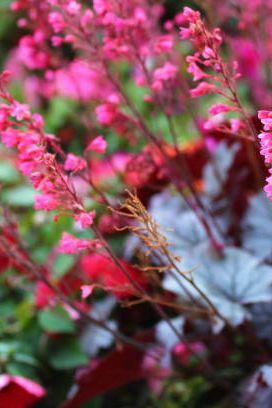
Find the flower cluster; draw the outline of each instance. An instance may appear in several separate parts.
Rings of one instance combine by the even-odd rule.
[[[261,143],[261,153],[265,158],[265,162],[268,166],[270,175],[267,179],[267,183],[264,189],[268,197],[272,200],[272,111],[259,111],[258,116],[264,126],[264,132],[258,135]]]
[[[1,120],[0,127],[2,142],[9,148],[16,148],[18,152],[18,167],[23,174],[28,178],[35,190],[41,193],[35,197],[35,209],[40,210],[49,211],[56,210],[60,213],[69,214],[73,217],[80,227],[84,229],[91,226],[95,217],[95,211],[86,211],[80,199],[70,178],[70,172],[80,172],[87,167],[87,162],[82,158],[70,153],[66,156],[63,165],[57,161],[57,153],[59,149],[56,138],[53,135],[45,133],[43,121],[42,117],[38,114],[32,114],[28,106],[20,103],[15,100],[5,91],[5,87],[7,79],[7,73],[3,73],[0,79],[1,98],[0,113]],[[63,252],[72,253],[90,247],[91,243],[87,240],[82,240],[74,238],[74,242],[67,240],[67,236],[65,236],[61,246]],[[96,146],[91,149],[104,153],[106,143],[102,137],[91,142]],[[51,148],[55,153],[48,152]]]
[[[238,98],[236,86],[236,81],[241,75],[238,71],[238,65],[235,60],[230,66],[224,62],[220,54],[220,47],[223,42],[222,34],[220,29],[216,28],[212,31],[207,30],[200,13],[185,6],[183,13],[183,25],[180,30],[180,35],[182,40],[189,39],[197,50],[194,54],[187,57],[188,66],[187,70],[193,77],[193,81],[201,81],[196,87],[190,90],[191,97],[194,98],[209,94],[216,94],[222,96],[227,103],[216,103],[209,108],[209,114],[213,117],[204,124],[206,129],[220,128],[221,130],[235,135],[239,134],[244,137],[250,137],[251,129],[246,129],[244,122],[244,118],[231,118],[228,125],[219,117],[223,114],[230,112],[234,112],[244,116],[243,110]]]

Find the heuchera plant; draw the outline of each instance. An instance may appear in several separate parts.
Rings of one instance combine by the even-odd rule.
[[[233,2],[203,1],[200,6],[184,7],[182,0],[175,12],[162,1],[126,0],[16,0],[11,3],[11,12],[17,19],[18,41],[9,53],[0,76],[0,173],[2,185],[0,237],[1,298],[14,297],[12,315],[9,306],[2,307],[6,318],[0,341],[1,368],[0,405],[24,408],[31,406],[51,407],[54,392],[54,406],[74,408],[94,399],[101,408],[107,399],[117,398],[113,405],[122,406],[122,394],[132,399],[131,406],[151,407],[164,406],[220,406],[270,407],[272,402],[272,167],[271,48],[272,5],[262,0],[240,1],[237,7]],[[138,391],[148,390],[136,404],[131,383]],[[27,343],[34,337],[32,351]]]

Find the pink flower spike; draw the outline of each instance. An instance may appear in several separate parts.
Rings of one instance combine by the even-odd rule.
[[[90,247],[91,242],[89,240],[85,239],[81,239],[73,236],[68,233],[64,232],[61,239],[58,247],[58,251],[59,253],[70,254],[75,254]]]
[[[94,152],[102,154],[105,153],[105,152],[107,148],[107,143],[103,136],[99,135],[101,136],[98,136],[94,139],[92,141],[88,146],[86,150],[89,151],[94,151]]]
[[[89,297],[92,293],[94,289],[94,285],[85,285],[81,286],[82,295],[81,295],[83,299],[85,299]]]
[[[88,213],[86,212],[82,212],[79,214],[75,215],[75,219],[76,221],[82,229],[85,229],[91,226],[96,215],[95,211],[92,211]]]

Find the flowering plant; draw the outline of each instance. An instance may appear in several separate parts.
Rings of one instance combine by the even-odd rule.
[[[121,406],[127,398],[131,405],[144,407],[167,406],[176,407],[225,406],[270,407],[272,399],[272,347],[271,343],[272,277],[272,124],[270,65],[272,56],[271,31],[272,7],[262,0],[240,1],[239,7],[232,2],[200,1],[191,7],[147,0],[96,0],[92,2],[75,0],[13,0],[9,12],[16,19],[18,30],[17,39],[7,54],[0,77],[0,172],[1,186],[0,251],[1,291],[4,319],[0,342],[1,366],[0,402],[23,408],[30,406],[57,406],[75,408],[89,402],[93,406],[105,407],[114,397],[116,406]],[[145,391],[135,404],[135,392]]]

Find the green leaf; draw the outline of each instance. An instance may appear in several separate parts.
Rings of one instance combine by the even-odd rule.
[[[8,161],[4,161],[0,163],[0,181],[1,183],[10,184],[18,182],[20,177],[18,172],[12,164]]]
[[[21,186],[10,189],[7,190],[2,193],[2,199],[4,203],[14,207],[29,207],[33,205],[34,203],[34,197],[36,193],[32,187],[27,185],[23,186]]]
[[[58,97],[51,100],[49,111],[47,115],[47,119],[46,124],[49,131],[54,131],[56,130],[63,125],[68,118],[74,115],[76,107],[76,103],[73,101],[66,98],[65,98]]]
[[[63,276],[73,265],[75,261],[74,257],[70,255],[63,254],[59,254],[61,255],[58,255],[54,264],[54,276],[57,278],[59,278]]]
[[[13,360],[19,363],[20,363],[36,367],[40,364],[39,363],[37,359],[36,359],[32,356],[28,354],[20,352],[13,354]]]
[[[49,355],[49,361],[52,366],[56,369],[62,370],[66,370],[75,368],[81,365],[87,364],[88,360],[88,356],[83,352],[77,339],[70,338],[65,340],[56,342],[50,350]]]
[[[27,365],[12,361],[13,362],[8,363],[6,367],[7,373],[14,376],[20,376],[28,378],[36,381],[39,379],[34,368]]]
[[[12,2],[12,0],[1,0],[0,6],[0,10],[3,9],[1,10],[5,9],[9,9],[10,6]],[[5,20],[6,19],[1,19],[1,25]]]
[[[1,342],[0,343],[0,360],[3,361],[3,360],[10,359],[12,356],[16,351],[18,347],[18,343],[11,341],[3,341]]]
[[[75,326],[74,322],[70,319],[69,315],[62,307],[57,307],[53,309],[46,309],[40,312],[38,317],[39,323],[42,329],[48,332],[55,333],[73,333],[75,330]]]

